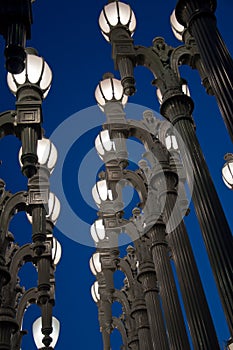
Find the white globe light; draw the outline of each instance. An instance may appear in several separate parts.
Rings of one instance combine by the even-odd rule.
[[[109,35],[111,31],[111,29],[118,25],[124,26],[129,32],[132,36],[134,32],[136,27],[136,18],[134,13],[129,5],[122,2],[116,1],[112,2],[105,6],[101,12],[99,19],[99,25],[101,29],[102,33],[107,41],[109,41]]]
[[[52,142],[48,139],[44,137],[42,137],[42,139],[38,141],[37,145],[37,149],[38,163],[48,169],[50,173],[52,173],[55,167],[57,161],[58,153],[56,148]],[[22,146],[19,151],[19,160],[21,167],[22,165],[21,159],[22,153]]]
[[[184,27],[184,26],[179,23],[176,17],[175,10],[176,9],[174,9],[170,17],[170,19],[171,27],[175,37],[180,41],[182,41],[182,36],[185,28]]]
[[[16,94],[18,89],[23,85],[28,83],[29,84],[37,85],[41,89],[43,98],[45,98],[47,95],[51,86],[52,78],[52,72],[50,68],[43,58],[38,56],[36,50],[32,49],[33,48],[28,48],[26,53],[26,57],[25,68],[20,74],[14,74],[8,73],[7,77],[7,81],[9,88],[13,94]]]
[[[95,141],[95,147],[101,159],[103,159],[103,154],[104,156],[105,152],[116,151],[115,144],[110,138],[109,132],[108,130],[104,130],[100,132]]]
[[[94,253],[91,258],[89,262],[89,264],[91,271],[94,274],[92,275],[97,275],[97,273],[100,273],[102,269],[100,258],[100,253],[98,252],[96,253]]]
[[[106,73],[103,80],[99,83],[95,91],[95,97],[98,104],[101,110],[103,111],[104,109],[105,104],[110,101],[118,101],[122,103],[123,107],[126,105],[128,98],[123,92],[123,88],[120,80],[114,78],[112,74],[110,73]]]
[[[33,337],[38,350],[39,349],[46,347],[45,346],[42,341],[44,337],[44,336],[41,331],[42,329],[42,319],[40,316],[33,324],[32,329],[33,327]],[[52,317],[52,326],[53,330],[51,334],[52,341],[50,345],[53,349],[54,348],[57,342],[59,336],[60,328],[60,322],[54,317]]]
[[[100,205],[102,201],[111,200],[113,200],[112,191],[108,189],[106,180],[100,180],[102,181],[98,181],[94,186],[92,190],[93,199],[94,199],[97,206],[99,206]]]
[[[101,240],[105,239],[106,235],[104,224],[102,219],[98,219],[92,224],[90,229],[93,240],[97,243]]]
[[[228,188],[233,189],[233,154],[229,153],[227,154],[226,154],[224,158],[226,161],[222,169],[222,178],[225,184]]]
[[[93,300],[97,303],[100,299],[99,289],[99,285],[97,281],[95,281],[91,288],[91,293]]]
[[[61,244],[59,242],[54,236],[53,239],[52,254],[52,258],[54,265],[57,265],[59,262],[61,258],[62,252]]]

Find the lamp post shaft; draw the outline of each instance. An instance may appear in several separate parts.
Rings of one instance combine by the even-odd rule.
[[[169,349],[165,326],[159,298],[159,290],[154,266],[151,255],[145,241],[141,243],[146,247],[140,248],[140,243],[137,245],[135,241],[136,248],[141,256],[140,268],[140,272],[138,276],[138,279],[142,284],[147,310],[148,315],[148,319],[150,327],[152,343],[152,349],[157,350],[155,349],[167,350]],[[142,251],[145,250],[148,252],[146,254]]]
[[[147,310],[145,304],[144,306],[144,301],[140,304],[140,300],[136,300],[138,305],[135,305],[135,307],[132,312],[132,317],[134,317],[136,322],[136,327],[138,332],[139,348],[141,350],[151,350],[152,346],[151,335],[149,326]]]
[[[181,99],[177,96],[173,96],[172,98],[164,102],[161,107],[161,113],[172,122],[179,133],[190,155],[188,158],[185,148],[180,146],[181,155],[184,162],[190,162],[193,170],[193,177],[194,181],[192,197],[196,213],[201,229],[206,248],[219,292],[226,317],[231,334],[233,334],[233,311],[232,288],[233,275],[232,240],[232,236],[224,213],[203,155],[195,133],[194,127],[187,99]],[[187,182],[191,187],[190,178],[187,175]]]
[[[151,242],[151,246],[154,263],[157,276],[160,287],[160,291],[166,324],[168,332],[170,348],[179,349],[183,348],[188,349],[190,348],[186,331],[182,312],[181,308],[174,278],[170,261],[168,249],[167,244],[165,237],[165,226],[162,222],[158,222],[150,231]]]
[[[174,260],[185,309],[194,349],[199,350],[202,343],[203,348],[207,350],[215,349],[219,349],[219,345],[211,316],[201,281],[186,229],[184,223],[181,219],[181,213],[177,210],[173,210],[177,199],[176,193],[169,192],[166,204],[165,215],[171,218],[171,214],[177,222],[177,225],[175,222],[175,227],[168,235],[168,241],[170,244],[172,255]]]
[[[197,44],[204,67],[208,75],[209,81],[219,106],[223,118],[231,138],[233,141],[233,121],[232,117],[233,105],[233,61],[227,48],[216,26],[216,19],[214,15],[214,11],[216,6],[216,1],[207,0],[203,1],[197,0],[194,1],[180,0],[176,7],[176,15],[179,21],[187,27],[195,39]]]

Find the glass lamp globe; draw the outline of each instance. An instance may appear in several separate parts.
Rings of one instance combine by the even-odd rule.
[[[62,252],[62,250],[60,242],[54,237],[53,238],[52,255],[53,264],[56,265],[58,264],[61,258]]]
[[[101,253],[97,252],[93,254],[89,262],[89,264],[91,271],[94,274],[92,275],[97,275],[98,272],[99,274],[102,270],[100,258],[100,254]]]
[[[109,132],[108,130],[105,130],[101,131],[95,140],[95,147],[100,158],[103,160],[103,157],[106,152],[115,151],[116,151],[115,144],[110,138]]]
[[[176,135],[167,135],[165,139],[165,144],[167,149],[170,150],[178,150],[178,145],[177,140],[175,136]]]
[[[231,337],[227,342],[227,347],[224,349],[229,350],[233,350],[233,340]]]
[[[104,107],[107,102],[111,101],[115,102],[117,101],[122,103],[123,107],[126,105],[128,98],[123,92],[123,88],[120,80],[114,78],[113,74],[109,73],[106,73],[103,77],[103,79],[98,85],[95,91],[95,97],[98,104],[101,110],[104,111]]]
[[[92,195],[95,202],[97,206],[100,206],[103,200],[104,201],[109,200],[113,200],[112,191],[108,189],[107,182],[106,180],[101,180],[97,182],[92,189]]]
[[[182,85],[182,92],[186,95],[190,97],[190,91],[188,86],[186,82],[185,81]]]
[[[52,78],[52,72],[50,68],[43,58],[39,56],[36,50],[32,48],[26,48],[26,54],[25,69],[19,74],[15,74],[8,73],[7,78],[7,82],[10,90],[15,96],[19,88],[21,88],[24,84],[28,84],[36,86],[41,90],[42,96],[44,99],[48,93],[51,86]]]
[[[225,155],[224,158],[226,161],[222,169],[222,178],[225,184],[228,188],[233,189],[233,154],[229,153]]]
[[[99,303],[98,302],[100,299],[99,289],[99,285],[97,281],[95,281],[91,288],[91,294],[93,299],[95,303]]]
[[[49,198],[48,202],[49,212],[47,216],[48,219],[53,222],[54,226],[55,225],[58,219],[60,213],[60,209],[61,207],[59,199],[56,197],[54,193],[50,192],[49,194]]]
[[[129,5],[119,1],[114,1],[105,6],[101,12],[99,19],[99,25],[101,29],[101,31],[103,35],[107,41],[111,41],[110,40],[109,36],[112,29],[117,26],[122,26],[126,28],[132,36],[134,32],[136,27],[136,18],[134,13]]]
[[[175,10],[176,9],[174,9],[170,17],[170,21],[172,30],[175,37],[180,41],[182,41],[182,36],[185,28],[184,27],[184,26],[179,23],[176,17]]]
[[[93,240],[97,243],[102,240],[105,239],[106,235],[104,224],[102,219],[98,219],[92,224],[90,229],[91,235]]]
[[[55,167],[57,161],[58,153],[56,148],[52,142],[48,139],[44,137],[42,137],[42,139],[38,141],[37,145],[37,149],[38,163],[48,169],[50,173],[52,173]],[[19,160],[21,167],[22,165],[21,159],[22,153],[22,148],[21,146],[19,153]]]
[[[157,88],[156,92],[159,104],[162,104],[162,98],[163,100],[161,90],[158,88]]]
[[[45,346],[42,341],[44,337],[44,336],[41,331],[42,327],[42,319],[40,316],[33,324],[32,328],[33,332],[33,336],[37,349],[40,349],[45,347]],[[60,322],[54,317],[52,317],[52,326],[53,330],[51,334],[52,341],[50,345],[53,348],[55,348],[59,335],[60,329]]]

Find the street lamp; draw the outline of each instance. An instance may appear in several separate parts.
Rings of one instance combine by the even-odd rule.
[[[58,218],[60,210],[60,203],[53,193],[49,189],[49,178],[55,166],[57,158],[57,150],[51,142],[43,136],[42,123],[42,100],[46,97],[51,85],[52,75],[51,70],[43,58],[39,57],[34,49],[26,49],[25,69],[21,73],[16,75],[8,73],[7,79],[10,90],[15,94],[17,99],[15,111],[8,111],[1,114],[0,123],[2,132],[0,136],[14,135],[20,139],[22,146],[19,153],[20,166],[23,173],[28,179],[28,186],[26,190],[13,194],[5,189],[5,183],[1,180],[1,196],[0,225],[1,229],[0,242],[1,248],[0,259],[0,347],[4,350],[20,350],[22,338],[25,333],[22,329],[24,314],[29,304],[37,304],[41,310],[41,319],[42,325],[39,330],[41,334],[41,340],[37,348],[44,349],[52,349],[58,338],[58,321],[54,318],[54,334],[53,329],[52,309],[55,302],[55,282],[54,273],[61,256],[61,247],[58,241],[53,236],[53,228]],[[24,211],[27,215],[32,227],[32,241],[21,246],[15,243],[14,236],[9,233],[10,219],[20,211]],[[24,264],[30,262],[35,267],[38,278],[37,285],[27,290],[19,284],[18,272]],[[34,329],[39,327],[35,325]]]
[[[102,33],[107,41],[114,41],[113,52],[113,57],[115,64],[115,68],[119,69],[121,76],[121,80],[125,95],[132,95],[136,92],[135,85],[135,81],[133,75],[133,64],[132,60],[134,55],[133,52],[133,46],[131,37],[135,31],[136,25],[136,19],[134,14],[130,6],[122,2],[116,1],[112,1],[107,5],[105,6],[100,15],[99,19],[99,23]],[[119,50],[124,50],[124,54],[119,54]]]
[[[118,176],[114,180],[120,181],[129,170],[125,168],[128,162],[124,163],[123,173],[120,164],[120,160],[117,156],[117,146],[111,142],[116,134],[123,139],[132,136],[139,138],[146,148],[146,153],[151,164],[151,170],[148,170],[143,164],[141,173],[135,176],[133,183],[137,190],[146,185],[147,191],[140,190],[144,195],[141,205],[145,215],[137,214],[134,220],[138,223],[137,216],[142,216],[142,224],[137,225],[138,235],[134,233],[133,237],[141,237],[140,241],[136,239],[134,243],[139,259],[139,270],[137,278],[142,285],[147,311],[150,329],[148,336],[153,342],[142,345],[148,349],[155,348],[167,349],[169,345],[175,347],[188,349],[189,345],[178,295],[176,288],[170,288],[175,285],[173,273],[168,258],[168,246],[171,251],[175,264],[193,342],[195,348],[199,347],[200,342],[205,344],[207,349],[219,348],[218,342],[206,299],[186,229],[182,220],[182,214],[188,210],[176,204],[178,180],[177,175],[181,175],[180,182],[184,182],[184,174],[180,172],[178,159],[183,156],[182,152],[177,155],[180,142],[170,130],[172,125],[166,122],[153,123],[153,132],[150,126],[150,120],[155,118],[146,111],[143,122],[126,121],[121,101],[115,100],[113,94],[109,93],[109,85],[108,92],[112,99],[102,106],[107,119],[104,129],[109,131],[105,134],[97,136],[97,150],[105,164],[106,170],[104,183],[105,191],[104,201],[108,202],[108,214],[110,210],[110,205],[114,198],[107,198],[107,188],[114,188],[111,173],[113,169]],[[182,78],[178,85],[178,96],[186,102],[190,100],[189,92]],[[164,322],[162,316],[158,322],[161,311],[157,299],[160,293],[162,300],[162,305],[168,331],[164,331]],[[97,201],[94,194],[95,201],[100,209],[99,215],[106,217],[105,207],[100,206],[101,198]],[[160,290],[156,288],[155,272],[159,280]],[[152,246],[153,260],[147,250]],[[105,136],[108,140],[106,148],[102,140]],[[160,37],[155,43],[164,44]],[[101,241],[94,240],[98,243],[97,247],[101,248]],[[162,167],[163,173],[158,167],[158,161]],[[110,111],[118,111],[117,116]],[[110,157],[106,156],[109,153],[115,154]],[[110,288],[106,280],[104,285]],[[152,318],[155,313],[158,319]],[[157,214],[155,208],[161,211]],[[144,339],[139,337],[139,343]],[[105,84],[102,83],[103,93]],[[100,301],[103,296],[100,292]],[[107,239],[111,237],[110,231]],[[162,104],[164,104],[162,92]],[[188,166],[184,162],[182,166]],[[166,148],[162,147],[161,141]],[[104,219],[102,225],[106,224]],[[187,287],[192,285],[192,289]]]
[[[139,65],[147,67],[155,77],[154,84],[159,90],[158,94],[161,104],[160,113],[174,125],[182,140],[177,140],[180,150],[180,155],[185,165],[190,164],[193,172],[193,179],[186,173],[188,186],[193,188],[193,202],[217,286],[230,332],[233,333],[232,277],[232,235],[203,155],[195,133],[195,128],[192,115],[194,104],[188,92],[184,87],[184,81],[180,76],[179,69],[180,65],[187,64],[198,70],[204,84],[209,92],[208,81],[217,99],[231,135],[230,119],[232,108],[232,96],[231,76],[233,71],[232,62],[217,30],[213,14],[216,5],[215,1],[196,1],[194,5],[187,1],[180,0],[172,17],[172,27],[184,41],[184,45],[177,48],[172,47],[165,43],[164,39],[160,37],[154,38],[152,48],[134,44],[128,22],[122,26],[121,21],[122,12],[119,12],[119,20],[114,22],[114,11],[106,13],[106,17],[111,26],[109,26],[108,39],[112,46],[112,57],[116,68],[120,73],[124,94],[131,95],[135,92],[134,68]],[[207,340],[204,331],[201,336],[206,348],[218,348],[216,336],[212,336],[215,332],[212,324],[209,330],[209,335]],[[193,324],[193,340],[196,345],[200,343],[200,333]],[[111,5],[115,9],[119,1],[111,1],[107,6]],[[227,107],[223,102],[224,98],[228,100]],[[100,26],[102,31],[104,31],[101,19]],[[221,75],[217,68],[221,66]],[[107,124],[110,120],[107,112]],[[103,18],[103,12],[99,15]],[[192,308],[192,313],[196,311]]]

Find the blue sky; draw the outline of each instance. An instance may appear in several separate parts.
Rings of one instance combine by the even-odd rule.
[[[55,233],[63,248],[62,259],[56,270],[56,305],[53,313],[61,321],[61,333],[56,349],[102,349],[96,306],[90,297],[90,288],[94,280],[89,268],[89,260],[94,249],[88,246],[90,242],[89,226],[96,218],[96,208],[91,197],[91,191],[101,164],[94,150],[94,140],[105,118],[96,106],[94,91],[103,74],[109,70],[119,76],[114,70],[111,56],[111,46],[105,41],[98,27],[98,18],[105,1],[84,2],[77,0],[66,2],[59,0],[37,0],[33,5],[33,14],[32,39],[28,42],[28,46],[34,46],[47,61],[53,72],[52,88],[43,104],[44,126],[47,137],[51,136],[58,149],[59,157],[57,168],[51,178],[52,189],[62,201],[61,206],[62,214]],[[232,146],[214,97],[207,96],[197,73],[186,66],[182,71],[182,76],[188,80],[190,89],[195,105],[193,113],[200,142],[231,228],[233,224],[232,213],[232,192],[226,188],[221,179],[221,169],[224,162],[223,157],[225,153],[232,152]],[[137,19],[137,28],[134,36],[135,44],[150,46],[154,37],[161,36],[172,46],[181,45],[174,37],[170,28],[169,17],[176,3],[176,0],[157,1],[143,0],[129,0]],[[186,221],[197,262],[207,296],[221,346],[229,335],[203,244],[200,231],[191,204],[191,213]],[[3,163],[0,169],[0,176],[6,181],[8,190],[15,192],[26,188],[26,181],[20,171],[17,158],[20,145],[18,140],[11,136],[1,140],[1,157]],[[135,71],[138,92],[128,100],[132,105],[127,109],[130,118],[140,118],[144,107],[159,112],[159,107],[155,94],[155,89],[151,86],[152,74],[144,68],[138,67]],[[216,13],[220,31],[231,53],[233,53],[232,30],[232,16],[233,4],[231,0],[221,0]],[[0,105],[1,111],[13,109],[15,100],[7,88],[3,56],[3,45],[1,45],[0,60]],[[10,228],[20,243],[30,241],[30,227],[21,213],[13,220]],[[36,349],[31,336],[31,324],[39,314],[38,308],[34,305],[25,312],[24,328],[28,328],[29,332],[23,342],[22,349]],[[36,282],[36,276],[28,267],[24,267],[21,276],[21,281],[31,288]],[[112,350],[119,350],[119,337],[114,333]],[[32,279],[28,280],[29,273]]]

